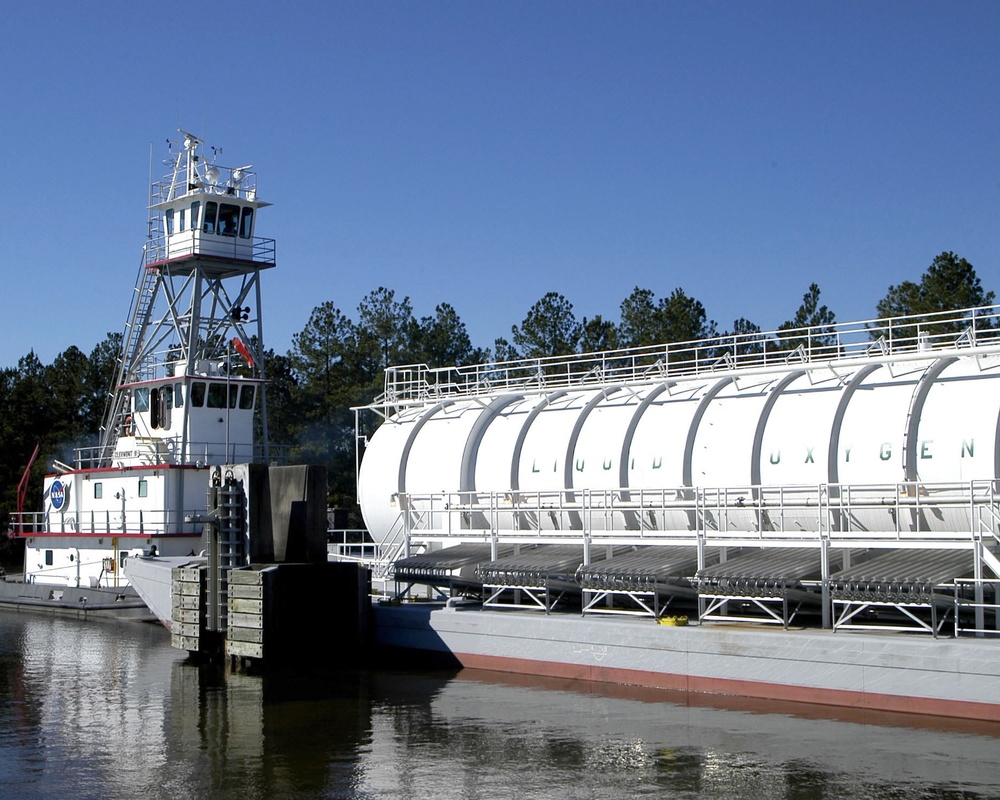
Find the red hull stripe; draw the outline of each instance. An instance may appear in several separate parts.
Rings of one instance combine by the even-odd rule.
[[[688,692],[731,695],[769,700],[799,702],[887,712],[896,712],[992,721],[1000,720],[1000,705],[978,702],[891,695],[869,692],[807,687],[753,681],[657,673],[635,670],[460,653],[454,653],[463,667],[565,679],[625,684]]]

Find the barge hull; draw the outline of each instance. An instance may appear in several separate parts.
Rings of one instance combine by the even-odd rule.
[[[144,602],[131,587],[110,589],[75,587],[64,587],[8,581],[0,581],[0,611],[28,611],[38,613],[46,613],[83,619],[94,617],[147,622],[156,620]]]
[[[792,701],[886,712],[898,712],[991,721],[1000,720],[1000,669],[994,641],[978,639],[931,639],[909,634],[852,633],[808,630],[774,631],[727,625],[676,627],[649,624],[649,620],[574,617],[514,611],[493,611],[449,606],[416,604],[399,606],[376,605],[372,616],[376,647],[447,659],[463,667],[541,676],[784,701]]]

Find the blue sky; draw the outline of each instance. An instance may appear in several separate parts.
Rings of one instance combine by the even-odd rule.
[[[284,353],[317,304],[330,299],[352,318],[362,297],[381,284],[410,297],[417,317],[431,315],[439,301],[453,304],[479,347],[509,333],[538,298],[554,289],[572,301],[578,319],[600,314],[617,322],[620,302],[638,285],[664,297],[678,286],[701,301],[723,331],[742,315],[769,330],[792,316],[811,281],[840,321],[869,318],[890,284],[918,279],[937,253],[950,249],[973,263],[986,288],[1000,290],[1000,45],[1000,2],[559,2],[555,0],[152,4],[141,2],[41,2],[6,8],[0,38],[4,182],[0,192],[0,272],[4,279],[0,366],[11,366],[32,348],[45,363],[71,344],[88,352],[108,331],[122,329],[145,233],[150,147],[156,175],[179,126],[223,149],[222,164],[255,164],[262,198],[276,204],[261,214],[257,233],[277,239],[279,266],[264,278],[266,344]]]

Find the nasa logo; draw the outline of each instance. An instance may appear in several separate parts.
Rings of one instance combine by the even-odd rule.
[[[50,486],[49,493],[52,506],[56,511],[61,510],[66,500],[66,488],[60,480],[55,480]]]

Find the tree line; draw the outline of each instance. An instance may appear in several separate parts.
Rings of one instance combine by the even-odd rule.
[[[325,464],[329,470],[329,501],[332,506],[351,509],[352,524],[361,525],[355,506],[355,425],[352,407],[367,404],[381,392],[386,366],[419,363],[434,367],[571,354],[761,332],[760,326],[742,316],[721,332],[701,301],[678,287],[663,297],[638,286],[620,303],[618,319],[576,317],[572,303],[559,292],[549,292],[532,305],[521,322],[486,348],[474,346],[456,309],[443,301],[431,315],[417,318],[408,297],[398,298],[393,289],[380,286],[362,299],[353,320],[330,300],[316,307],[286,353],[265,352],[269,435],[274,443],[288,443],[291,462]],[[72,464],[72,448],[95,444],[121,348],[121,334],[111,333],[88,354],[71,345],[46,366],[31,352],[0,374],[0,530],[7,530],[10,512],[16,509],[16,488],[36,442],[40,445],[39,463],[30,480],[27,509],[37,508],[42,475],[55,458]],[[994,292],[984,290],[972,264],[950,251],[939,254],[919,279],[891,286],[875,308],[878,319],[993,304]],[[778,332],[806,327],[822,335],[836,323],[835,313],[822,302],[819,285],[811,283],[795,313],[778,327]],[[0,560],[12,558],[11,543],[0,535]],[[796,341],[791,333],[784,344],[792,348]]]

